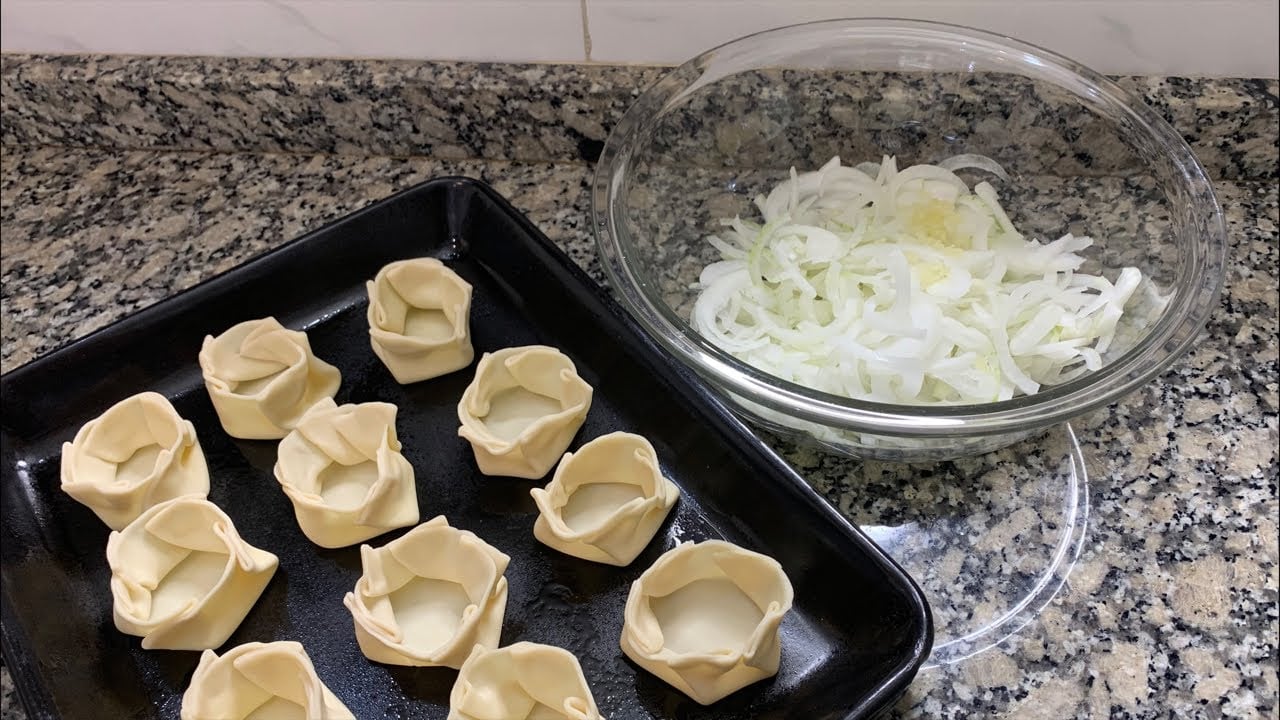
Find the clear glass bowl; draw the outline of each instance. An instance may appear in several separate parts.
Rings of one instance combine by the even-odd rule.
[[[615,128],[599,160],[593,192],[594,223],[603,267],[624,305],[654,339],[707,381],[748,421],[785,435],[812,439],[825,448],[855,456],[916,461],[961,457],[995,450],[1117,399],[1151,379],[1187,350],[1215,306],[1224,273],[1225,233],[1221,212],[1205,172],[1181,137],[1147,105],[1106,78],[1054,53],[1006,37],[945,24],[887,19],[854,19],[803,24],[755,34],[705,52],[649,87]],[[849,165],[895,155],[900,166],[939,161],[962,152],[991,156],[1011,174],[1010,182],[993,182],[1015,224],[1025,235],[1051,241],[1068,232],[1095,238],[1083,271],[1114,277],[1124,265],[1138,266],[1149,279],[1127,307],[1118,336],[1101,369],[1031,396],[986,404],[920,407],[861,401],[814,391],[756,369],[715,346],[688,325],[698,273],[719,255],[705,239],[725,216],[756,217],[750,200],[788,177],[789,169],[814,170],[837,154]]]

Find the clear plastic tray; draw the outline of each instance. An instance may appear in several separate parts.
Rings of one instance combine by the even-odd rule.
[[[1085,458],[1071,425],[1063,424],[1040,436],[986,455],[933,464],[910,464],[851,459],[769,437],[771,442],[812,484],[868,534],[918,582],[931,605],[935,627],[934,646],[925,667],[957,663],[997,644],[1032,622],[1062,587],[1081,550],[1087,534],[1089,499]]]

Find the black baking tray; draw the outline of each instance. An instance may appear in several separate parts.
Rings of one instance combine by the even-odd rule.
[[[227,512],[246,541],[280,555],[280,570],[225,648],[249,641],[298,640],[307,648],[321,678],[358,718],[444,718],[456,671],[377,665],[360,655],[343,598],[361,574],[358,547],[322,550],[305,539],[272,473],[276,443],[234,440],[221,431],[195,362],[202,338],[246,319],[273,315],[287,326],[307,330],[314,352],[343,372],[337,402],[387,401],[399,406],[397,424],[405,455],[415,467],[422,520],[441,514],[512,556],[503,644],[526,640],[558,645],[576,653],[602,712],[609,718],[867,718],[881,713],[901,695],[932,647],[931,617],[923,596],[912,580],[724,409],[693,376],[660,351],[603,291],[528,221],[485,184],[464,178],[441,178],[410,188],[1,377],[3,653],[31,718],[178,718],[182,693],[199,659],[196,652],[148,651],[113,627],[105,547],[109,529],[59,490],[60,446],[84,423],[129,394],[160,391],[195,425],[211,471],[211,499]],[[456,402],[473,375],[470,369],[409,386],[396,384],[368,346],[364,282],[388,261],[426,255],[440,257],[473,285],[472,332],[477,353],[538,342],[566,351],[596,394],[576,444],[617,429],[640,433],[652,440],[665,472],[681,488],[682,498],[647,550],[627,569],[594,564],[557,553],[533,540],[533,482],[480,475],[466,442],[457,436]],[[623,658],[618,643],[628,587],[659,555],[679,541],[719,538],[774,556],[795,585],[795,607],[782,623],[783,651],[780,674],[703,708]],[[372,540],[381,545],[404,531]]]

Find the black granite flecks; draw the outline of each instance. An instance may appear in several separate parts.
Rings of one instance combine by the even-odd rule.
[[[5,55],[0,61],[0,141],[6,145],[386,155],[512,161],[595,161],[606,137],[641,91],[669,70],[650,66],[536,65],[367,60]],[[772,143],[770,156],[793,162],[822,162],[836,150],[855,157],[866,153],[854,143],[812,143],[843,128],[853,141],[874,140],[878,152],[984,151],[1017,161],[1019,148],[1029,143],[1045,146],[1036,155],[1054,158],[1049,168],[1023,168],[1024,172],[1091,172],[1133,165],[1133,157],[1086,112],[1074,120],[1061,116],[1059,92],[1012,76],[843,73],[838,81],[788,71],[785,85],[760,86],[743,96],[761,105],[757,126],[708,128],[692,147],[753,159],[758,142]],[[1187,139],[1213,178],[1276,179],[1277,85],[1275,80],[1121,77],[1116,80],[1158,111]],[[796,117],[782,102],[812,106],[825,127],[820,135],[795,126],[782,151],[769,131],[771,119]],[[748,73],[741,82],[762,80]]]
[[[1278,467],[1277,268],[1280,239],[1276,183],[1223,183],[1216,186],[1229,223],[1230,267],[1219,309],[1196,349],[1159,378],[1116,405],[1075,423],[1089,463],[1094,499],[1086,547],[1063,592],[1015,638],[962,664],[920,674],[895,713],[900,718],[1274,718],[1277,705]],[[4,148],[0,195],[3,297],[1,367],[6,370],[416,181],[453,172],[490,181],[598,280],[589,220],[590,166],[346,156]],[[992,456],[924,467],[852,461],[767,438],[841,513],[866,526],[941,519],[995,535],[956,539],[955,560],[917,574],[927,591],[945,603],[980,586],[978,573],[1019,577],[1011,545],[1037,552],[1056,519],[1048,506],[1010,514],[1008,497],[1029,492],[1028,472],[1050,467],[1056,452],[1043,440],[1029,441]],[[1073,212],[1092,212],[1094,224],[1121,227],[1124,221],[1082,200]],[[999,610],[998,601],[975,605],[975,613]]]

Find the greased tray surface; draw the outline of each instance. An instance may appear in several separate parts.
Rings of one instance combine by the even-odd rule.
[[[60,446],[85,422],[128,395],[145,390],[161,391],[195,425],[211,471],[211,500],[226,511],[245,540],[280,556],[280,570],[225,648],[249,641],[298,640],[306,647],[321,678],[358,718],[445,718],[455,670],[378,665],[361,656],[343,599],[361,573],[358,547],[322,550],[304,538],[272,473],[276,442],[233,440],[222,431],[200,379],[196,357],[203,337],[245,320],[274,314],[286,326],[307,330],[314,352],[343,372],[337,402],[394,402],[403,452],[415,468],[422,521],[440,514],[510,555],[509,599],[501,642],[534,641],[566,647],[577,655],[603,714],[609,718],[858,718],[875,716],[902,693],[931,647],[929,610],[913,582],[723,409],[694,378],[655,348],[601,290],[524,218],[485,185],[472,180],[444,178],[413,187],[0,378],[3,623],[4,659],[33,718],[175,718],[199,652],[143,651],[138,640],[113,628],[105,546],[109,531],[94,515],[59,490]],[[614,568],[562,555],[533,540],[533,481],[482,476],[457,428],[456,404],[475,367],[406,387],[396,384],[369,347],[364,282],[388,261],[425,255],[440,257],[474,286],[471,327],[477,353],[533,342],[556,346],[570,356],[596,393],[586,422],[571,448],[616,429],[640,433],[652,440],[665,473],[681,488],[681,499],[646,551],[628,568]],[[681,541],[722,538],[777,558],[795,586],[795,607],[784,623],[781,672],[708,707],[700,706],[626,660],[617,645],[630,583],[663,552]],[[404,533],[403,529],[369,541],[376,547]]]

